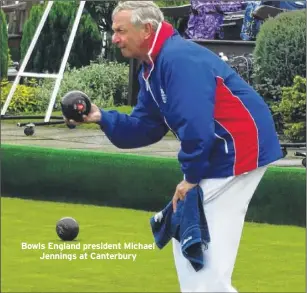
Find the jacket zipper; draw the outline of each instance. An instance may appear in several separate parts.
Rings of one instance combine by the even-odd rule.
[[[215,136],[224,141],[225,149],[225,153],[228,154],[229,150],[228,152],[228,147],[226,139],[225,139],[221,137],[215,133]]]
[[[158,108],[160,108],[159,105],[156,100],[153,94],[148,80],[145,80],[146,84],[147,91],[149,91],[150,92],[152,97],[156,104],[157,104]],[[170,131],[175,135],[178,141],[180,141],[180,140],[176,133],[172,129],[167,122],[165,116],[163,116],[165,122]]]

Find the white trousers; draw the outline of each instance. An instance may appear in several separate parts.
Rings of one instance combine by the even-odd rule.
[[[197,272],[193,268],[187,259],[182,255],[180,243],[173,238],[173,249],[175,264],[179,281],[181,292],[238,292],[232,286],[231,280],[245,219],[248,206],[257,187],[267,168],[268,167],[262,167],[245,174],[233,177],[218,179],[206,179],[201,181],[200,185],[203,191],[204,197],[204,210],[209,230],[211,241],[204,255],[205,265],[203,269]]]

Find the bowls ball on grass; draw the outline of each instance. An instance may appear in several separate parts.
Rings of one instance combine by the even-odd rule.
[[[75,219],[71,217],[63,217],[65,218],[61,218],[56,224],[56,232],[60,239],[61,239],[64,241],[73,241],[78,236],[79,232],[79,225]]]

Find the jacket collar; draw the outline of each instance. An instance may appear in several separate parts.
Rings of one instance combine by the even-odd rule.
[[[165,41],[173,35],[175,31],[172,25],[167,22],[163,21],[163,22],[159,24],[157,31],[155,35],[152,39],[150,49],[148,53],[148,56],[151,62],[148,69],[143,74],[143,79],[148,80],[154,68],[154,61],[155,61],[163,46],[165,42]]]

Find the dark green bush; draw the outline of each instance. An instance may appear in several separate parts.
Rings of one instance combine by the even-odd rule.
[[[0,80],[3,79],[7,78],[8,68],[8,38],[7,23],[5,13],[0,8]]]
[[[280,102],[282,94],[282,87],[286,86],[291,86],[295,76],[306,76],[306,10],[301,10],[297,11],[285,12],[275,17],[264,22],[257,37],[255,49],[253,55],[254,62],[253,67],[253,86],[264,98],[266,102],[272,110],[276,127],[279,133],[283,133],[284,126],[282,122],[282,117],[279,113],[273,112],[274,106]]]
[[[281,102],[274,106],[273,109],[274,113],[279,114],[282,118],[284,125],[284,133],[285,137],[291,141],[302,142],[306,142],[306,79],[297,75],[294,79],[293,85],[290,87],[284,87],[282,90],[282,97]]]
[[[287,86],[291,86],[295,76],[306,76],[306,10],[298,11],[286,12],[264,22],[257,37],[255,50],[253,54],[254,62],[254,71],[255,81],[259,86],[262,95],[267,99],[279,100],[281,98],[280,93],[280,87]],[[272,91],[269,87],[275,87],[276,92]],[[266,89],[265,85],[269,86]]]
[[[56,1],[53,5],[43,29],[27,66],[26,71],[45,72],[58,72],[65,50],[77,11],[78,6],[77,1]],[[102,38],[96,23],[88,13],[84,13],[81,18],[73,44],[69,55],[68,62],[71,67],[78,67],[89,65],[91,60],[95,60],[101,51],[102,43]],[[21,58],[24,58],[41,18],[45,8],[44,5],[34,5],[31,10],[29,19],[25,22],[23,30],[23,35],[21,43]]]
[[[87,94],[91,99],[91,101],[100,107],[111,107],[117,105],[123,105],[127,104],[129,76],[129,68],[127,65],[114,62],[109,62],[103,59],[101,59],[99,63],[93,63],[78,69],[74,68],[67,68],[58,93],[56,107],[60,108],[59,101],[68,91],[79,90]],[[42,84],[38,93],[37,98],[38,100],[42,100],[47,105],[49,102],[53,89],[54,81],[45,79]]]

